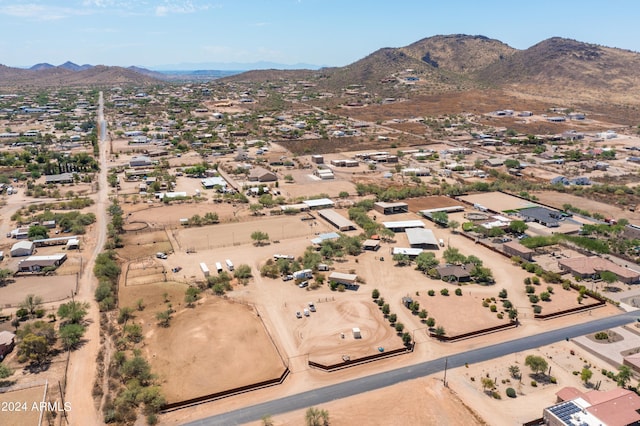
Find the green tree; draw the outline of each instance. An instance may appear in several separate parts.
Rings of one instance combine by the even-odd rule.
[[[0,286],[4,285],[6,283],[8,276],[9,278],[12,274],[12,271],[9,269],[0,269]]]
[[[188,307],[193,307],[196,301],[199,299],[200,289],[196,287],[191,287],[191,286],[187,288],[185,292],[185,296],[184,300]]]
[[[329,426],[329,414],[327,410],[322,409],[318,409],[314,407],[310,407],[305,414],[305,422],[306,426]]]
[[[528,229],[528,225],[523,221],[519,220],[515,220],[510,222],[509,226],[509,230],[513,233],[518,234],[522,234]]]
[[[408,255],[400,253],[397,253],[393,255],[393,261],[399,266],[404,266],[408,265],[412,262],[411,261]]]
[[[441,226],[446,227],[448,226],[448,215],[446,212],[442,211],[437,211],[432,214],[432,220],[437,224]]]
[[[520,377],[520,370],[518,366],[516,365],[510,365],[509,368],[509,372],[512,378],[517,379],[521,378]]]
[[[631,368],[625,365],[623,365],[618,368],[618,374],[616,375],[616,379],[617,385],[624,388],[632,378],[632,372]]]
[[[244,280],[248,279],[252,277],[252,273],[251,268],[249,265],[245,264],[240,264],[235,268],[234,273],[234,277],[240,279],[240,280]]]
[[[430,252],[423,251],[417,256],[415,260],[416,264],[416,269],[421,271],[426,272],[435,267],[438,266],[439,262],[436,257],[434,253]]]
[[[34,225],[29,227],[28,234],[28,238],[32,240],[41,239],[45,239],[49,237],[48,232],[50,231],[45,226],[39,225]]]
[[[269,240],[269,236],[267,233],[260,231],[253,231],[251,235],[251,239],[254,241],[255,245],[259,246],[264,244],[264,242]]]
[[[0,364],[0,379],[5,379],[13,375],[14,371],[6,365],[4,364]]]
[[[450,246],[446,249],[445,249],[442,255],[443,259],[448,263],[453,264],[460,264],[465,263],[466,257],[462,254],[460,252],[457,248]]]
[[[395,329],[398,333],[402,333],[405,327],[403,323],[399,322],[395,324]]]
[[[40,365],[48,359],[50,346],[47,340],[44,336],[28,333],[22,337],[20,342],[18,345],[18,362],[25,362],[30,361],[37,365]]]
[[[593,374],[591,370],[589,368],[585,367],[584,367],[581,372],[581,380],[587,385]]]
[[[170,325],[171,315],[171,311],[169,310],[164,310],[166,311],[161,311],[157,313],[156,314],[156,318],[158,321],[159,325],[164,326],[162,327],[167,327]]]
[[[429,317],[426,321],[426,325],[429,327],[434,327],[436,323],[435,319],[433,317]]]
[[[83,320],[86,315],[89,308],[89,304],[85,302],[73,301],[61,305],[58,309],[58,315],[60,318],[68,320],[71,324],[80,324]]]
[[[448,223],[449,229],[450,227],[455,234],[460,226],[460,223],[457,221],[453,220],[449,220]]]
[[[66,350],[74,349],[80,342],[85,331],[85,327],[83,325],[76,323],[68,323],[60,328],[59,332],[59,336],[63,345]]]
[[[372,292],[372,298],[375,300],[379,298],[380,297],[380,293],[378,289],[374,289]]]
[[[20,304],[20,307],[27,310],[28,313],[33,316],[42,304],[42,297],[32,294],[28,294],[25,298]]]
[[[481,380],[481,382],[483,389],[485,392],[490,391],[495,387],[495,383],[493,379],[487,377],[483,377]]]
[[[525,365],[531,369],[534,374],[538,374],[543,373],[547,370],[548,366],[547,361],[543,357],[534,355],[528,355],[525,359]]]
[[[601,271],[599,274],[600,278],[606,283],[608,284],[612,284],[619,280],[616,274],[612,272],[608,271]]]

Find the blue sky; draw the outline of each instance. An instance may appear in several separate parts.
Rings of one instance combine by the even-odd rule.
[[[268,61],[286,64],[304,63],[328,66],[343,66],[355,61],[382,47],[401,47],[426,37],[441,34],[461,34],[482,35],[500,40],[518,49],[525,49],[549,37],[560,36],[608,46],[640,51],[640,2],[633,0],[598,1],[594,0],[571,1],[419,0],[411,1],[395,0],[54,0],[0,0],[0,63],[11,66],[29,66],[43,61],[57,65],[69,60],[78,64],[133,65],[152,67],[165,64]]]

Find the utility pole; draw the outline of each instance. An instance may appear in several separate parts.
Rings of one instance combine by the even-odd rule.
[[[448,358],[445,358],[444,378],[443,379],[444,386],[447,387],[447,382],[446,378],[448,365]]]

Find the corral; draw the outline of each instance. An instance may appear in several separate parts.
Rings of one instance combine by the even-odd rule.
[[[40,385],[2,393],[0,393],[0,405],[2,408],[2,413],[1,418],[3,426],[15,426],[34,425],[39,424],[39,419],[41,414],[38,409],[33,409],[35,403],[38,408],[41,401],[43,401],[44,393],[44,385]]]
[[[310,317],[303,318],[293,329],[299,352],[309,354],[309,360],[315,362],[327,365],[343,362],[344,358],[355,359],[379,353],[379,347],[387,351],[403,347],[402,341],[396,334],[395,330],[386,323],[377,305],[371,301],[355,300],[340,300],[319,304],[317,312],[312,313]],[[359,328],[361,332],[361,338],[355,339],[352,333],[354,327]]]
[[[42,297],[44,303],[63,300],[71,296],[76,291],[77,279],[76,273],[72,275],[57,275],[41,276],[33,275],[21,276],[8,280],[8,284],[0,287],[0,296],[1,306],[6,308],[19,305],[25,298],[29,294],[35,294]]]
[[[457,206],[461,203],[457,200],[449,197],[443,196],[431,196],[425,197],[417,198],[406,200],[410,211],[416,213],[422,210],[440,208]]]

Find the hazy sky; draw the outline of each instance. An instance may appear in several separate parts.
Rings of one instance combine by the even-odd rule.
[[[500,40],[518,49],[525,49],[549,37],[558,36],[614,47],[640,51],[640,3],[636,0],[555,0],[504,1],[484,0],[414,0],[126,0],[0,0],[0,63],[11,66],[29,66],[43,61],[57,65],[69,60],[78,64],[135,65],[150,67],[166,64],[220,62],[247,62],[268,61],[286,64],[304,63],[328,66],[343,66],[355,61],[382,47],[401,47],[426,37],[441,34],[461,34],[482,35]]]

